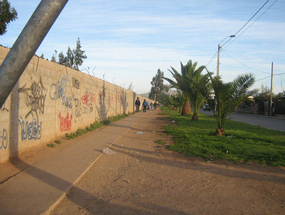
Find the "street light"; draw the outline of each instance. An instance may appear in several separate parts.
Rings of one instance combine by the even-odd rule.
[[[218,49],[217,62],[217,78],[219,76],[219,72],[220,58],[220,53],[222,46],[220,45],[223,41],[229,37],[231,38],[235,37],[235,35],[231,35],[227,37],[222,40],[218,45]],[[222,45],[225,45],[230,39],[224,44]]]

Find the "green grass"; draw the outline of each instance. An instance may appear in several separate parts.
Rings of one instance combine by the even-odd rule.
[[[158,144],[165,145],[166,143],[166,141],[161,139],[155,141],[154,142]]]
[[[57,140],[54,141],[54,142],[59,145],[60,143],[61,145],[61,141]]]
[[[47,144],[47,146],[51,148],[55,148],[57,146],[55,144],[51,143],[52,144]]]
[[[213,135],[217,127],[217,123],[213,116],[203,114],[199,114],[199,121],[191,121],[191,116],[182,116],[177,112],[166,108],[162,108],[170,120],[176,122],[168,126],[164,126],[164,129],[167,133],[172,135],[175,143],[166,147],[170,150],[175,151],[191,156],[196,156],[208,159],[225,159],[244,162],[253,162],[271,165],[272,166],[285,166],[285,132],[282,132],[251,125],[244,123],[227,120],[224,127],[226,134],[224,137]]]
[[[104,125],[107,125],[113,122],[124,118],[128,116],[127,114],[120,114],[122,115],[112,116],[102,122],[95,122],[91,124],[84,129],[79,129],[75,132],[70,133],[66,133],[65,136],[66,139],[73,139],[86,133],[90,131],[92,131],[98,129]]]

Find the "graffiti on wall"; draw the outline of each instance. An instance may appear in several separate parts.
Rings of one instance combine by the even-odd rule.
[[[96,100],[95,98],[95,94],[88,91],[86,91],[84,95],[81,98],[81,100],[77,98],[74,98],[74,104],[75,102],[74,109],[75,107],[74,113],[75,111],[75,117],[79,117],[83,115],[84,114],[89,114],[93,112],[94,111],[93,104]]]
[[[3,147],[3,149],[6,149],[8,145],[8,138],[9,140],[8,135],[8,131],[7,133],[6,129],[1,130],[3,131],[0,130],[0,151]]]
[[[66,86],[67,80],[64,78],[62,78],[57,84],[53,83],[50,87],[50,97],[52,100],[56,100],[61,99],[62,101],[62,105],[63,105],[68,108],[72,108],[73,103],[72,105],[73,100],[72,97],[67,97],[66,94]]]
[[[45,101],[47,93],[45,92],[47,91],[45,87],[43,85],[41,77],[40,78],[38,83],[34,82],[29,86],[31,87],[26,87],[26,84],[22,87],[18,89],[18,92],[24,94],[25,96],[25,103],[28,108],[30,108],[30,110],[27,114],[25,118],[27,118],[30,114],[34,115],[35,114],[38,118],[38,114],[42,114],[44,113]]]
[[[108,111],[108,109],[106,105],[106,91],[105,80],[103,83],[102,92],[100,91],[98,95],[98,100],[99,106],[96,106],[97,111],[100,119],[100,121],[102,121],[106,120]]]
[[[50,97],[52,100],[56,100],[62,98],[64,95],[65,97],[66,91],[66,82],[67,82],[65,78],[62,78],[57,84],[53,83],[50,87]]]
[[[120,95],[120,99],[121,105],[123,108],[123,113],[126,114],[127,106],[128,108],[127,95],[126,90],[122,89]]]
[[[86,91],[84,95],[82,97],[82,104],[86,106],[89,106],[91,103],[96,101],[95,94],[88,91]]]
[[[72,97],[68,97],[64,96],[63,98],[62,96],[62,105],[63,105],[68,108],[72,109],[73,104],[72,100],[73,101]]]
[[[96,101],[95,94],[94,93],[90,93],[90,101],[93,103],[97,102]]]
[[[72,77],[72,86],[78,89],[80,88],[80,84],[79,80],[74,77]]]
[[[109,91],[108,96],[108,103],[110,107],[111,105],[112,104],[114,99],[114,97],[113,96]]]
[[[80,117],[81,115],[81,102],[78,100],[80,99],[74,98],[75,104],[75,115],[76,117]]]
[[[66,116],[62,116],[60,112],[59,114],[60,124],[60,131],[62,132],[66,131],[70,131],[72,126],[72,114],[70,114],[67,112]]]
[[[42,128],[42,122],[39,123],[37,119],[35,118],[32,119],[32,121],[27,120],[20,117],[19,121],[21,132],[21,139],[22,141],[27,140],[32,140],[32,139],[36,140],[41,138]]]
[[[89,95],[86,91],[85,95],[82,96],[82,104],[88,106],[89,106]]]
[[[26,87],[27,84],[26,84],[18,89],[18,92],[25,95],[25,103],[29,110],[24,119],[21,116],[18,121],[20,125],[21,136],[21,140],[29,140],[34,139],[36,140],[41,138],[41,134],[42,122],[39,121],[39,114],[44,114],[45,102],[47,91],[42,82],[41,76],[38,82],[34,82],[29,86],[31,87]]]

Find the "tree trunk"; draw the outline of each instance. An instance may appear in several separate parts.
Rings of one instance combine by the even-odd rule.
[[[186,103],[185,101],[182,111],[182,115],[190,115],[191,113],[191,107],[189,101],[187,101]]]
[[[217,136],[225,136],[225,132],[224,132],[223,128],[217,128],[215,134]]]
[[[197,113],[196,113],[194,113],[192,117],[192,121],[200,119],[199,118]]]

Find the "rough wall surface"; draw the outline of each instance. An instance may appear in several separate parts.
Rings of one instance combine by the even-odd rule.
[[[58,64],[34,56],[13,89],[5,103],[0,110],[0,163],[8,160],[26,151],[53,141],[67,133],[73,132],[80,128],[84,128],[92,123],[96,121],[102,121],[111,116],[119,115],[125,113],[133,113],[135,109],[134,103],[137,96],[142,102],[144,98],[134,92],[112,84],[100,79]],[[0,47],[0,63],[2,63],[9,51],[7,48]]]

